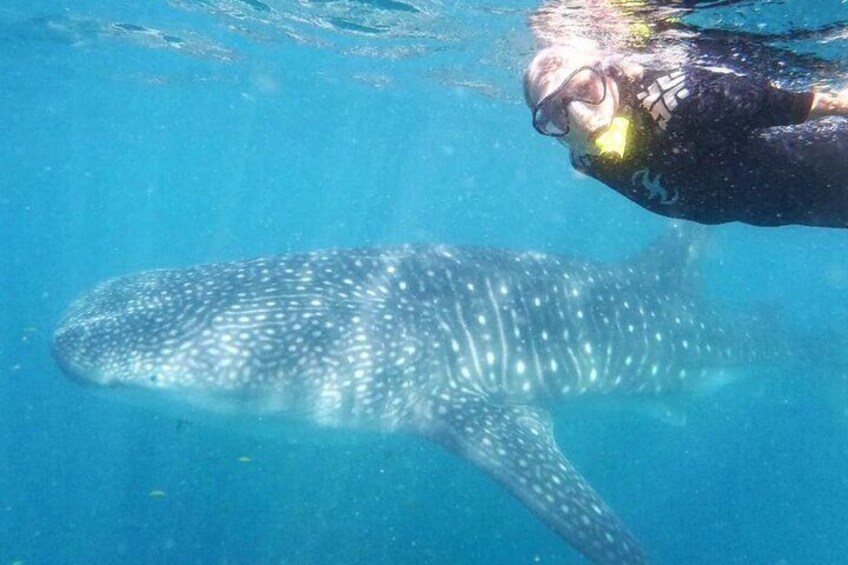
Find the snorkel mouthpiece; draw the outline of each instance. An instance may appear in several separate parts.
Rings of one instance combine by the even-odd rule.
[[[627,136],[630,124],[630,120],[623,117],[615,117],[608,128],[595,139],[595,145],[601,155],[606,154],[617,154],[621,159],[625,156],[627,141]]]

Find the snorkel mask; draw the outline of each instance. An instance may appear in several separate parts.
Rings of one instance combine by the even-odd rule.
[[[607,96],[606,76],[600,63],[590,66],[582,66],[572,72],[562,81],[558,87],[532,107],[532,123],[537,132],[543,135],[560,138],[568,135],[571,129],[569,110],[573,103],[585,104],[591,107],[598,107],[603,103]]]

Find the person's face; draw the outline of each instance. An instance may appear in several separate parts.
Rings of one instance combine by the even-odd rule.
[[[618,105],[618,90],[616,84],[603,73],[598,66],[590,67],[581,67],[563,80],[561,84],[534,109],[534,125],[540,133],[556,137],[570,145],[588,145],[602,131],[610,125]]]

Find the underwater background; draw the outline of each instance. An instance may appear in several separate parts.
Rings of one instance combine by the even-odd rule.
[[[574,173],[561,146],[534,133],[521,98],[521,68],[533,50],[525,19],[534,2],[350,0],[346,1],[166,0],[139,3],[86,0],[73,2],[6,0],[0,8],[0,521],[0,565],[75,563],[571,563],[580,557],[499,486],[470,465],[417,438],[296,425],[247,433],[208,419],[184,419],[121,403],[67,380],[49,355],[50,334],[71,299],[105,278],[137,271],[319,248],[427,241],[505,247],[615,260],[637,253],[668,228],[668,221],[641,210],[612,191]],[[654,563],[845,563],[848,550],[848,231],[806,228],[763,229],[728,224],[714,228],[699,266],[708,301],[725,310],[764,311],[805,345],[797,358],[668,406],[572,401],[556,413],[557,439],[569,457],[637,536]],[[702,24],[754,31],[774,30],[777,43],[848,66],[844,1],[739,2],[692,16]],[[829,27],[838,31],[830,41],[790,40],[782,31]]]

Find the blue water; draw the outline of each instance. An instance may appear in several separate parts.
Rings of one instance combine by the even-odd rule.
[[[421,241],[480,244],[616,259],[639,250],[668,225],[594,182],[575,176],[561,147],[535,135],[520,99],[520,69],[531,47],[523,19],[533,3],[373,2],[317,3],[274,2],[296,15],[319,13],[335,30],[297,22],[263,21],[264,5],[257,2],[156,1],[142,4],[85,0],[67,4],[47,0],[37,4],[8,0],[0,10],[0,521],[0,563],[570,563],[579,557],[499,486],[465,463],[416,438],[293,426],[249,435],[203,419],[187,421],[119,402],[67,381],[48,354],[51,329],[71,299],[103,278],[146,269],[325,247]],[[570,458],[634,531],[655,563],[844,563],[848,554],[848,368],[831,357],[826,341],[845,345],[848,303],[848,232],[807,228],[761,229],[732,225],[715,228],[701,266],[707,298],[722,308],[772,310],[781,324],[810,339],[808,355],[674,407],[686,417],[674,427],[637,411],[575,402],[556,416],[558,441]],[[823,0],[740,7],[731,25],[804,26],[847,19],[848,5]],[[809,49],[845,54],[845,41]]]

